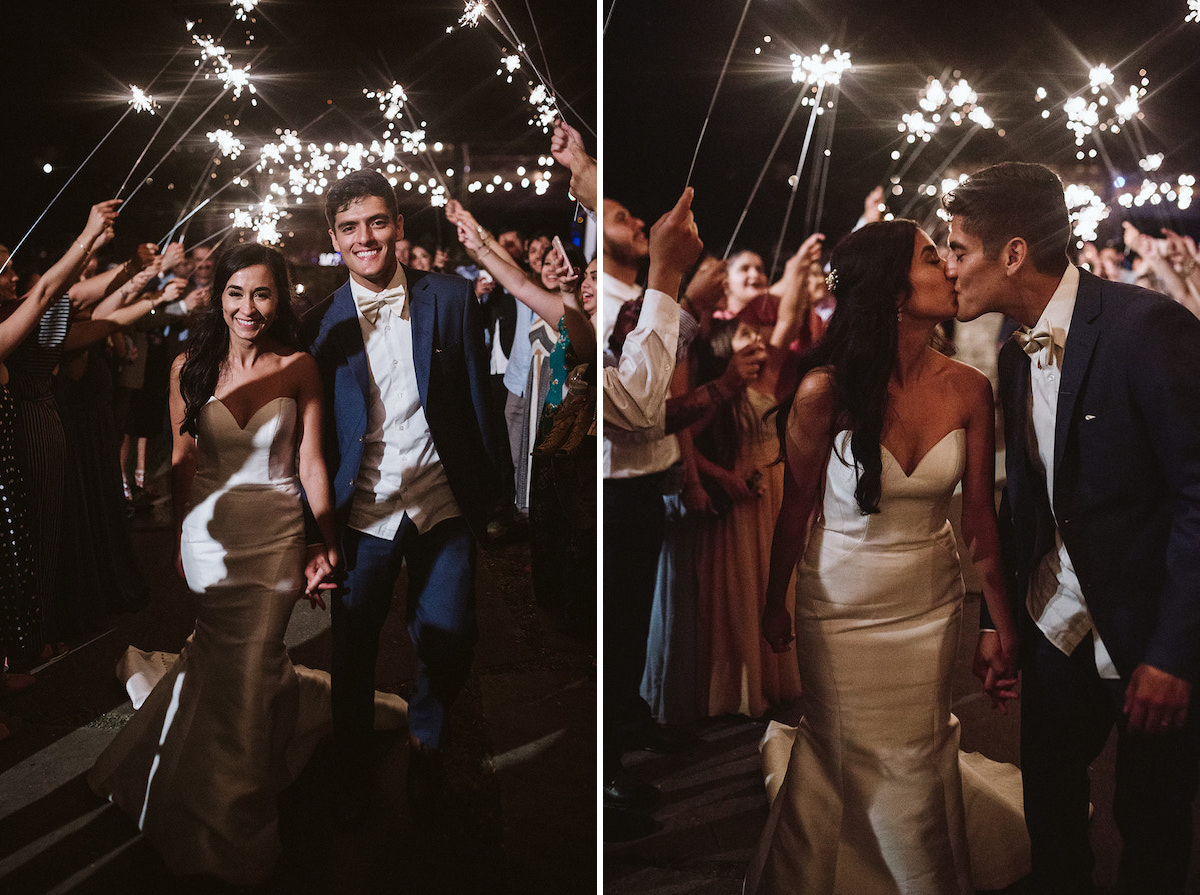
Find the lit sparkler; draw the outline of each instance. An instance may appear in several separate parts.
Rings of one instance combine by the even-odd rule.
[[[818,54],[807,56],[790,54],[793,67],[792,78],[793,83],[800,83],[817,86],[835,85],[840,82],[841,75],[852,67],[849,53],[839,50],[832,50],[832,55],[825,57],[831,51],[828,45],[823,45]]]
[[[259,0],[231,0],[231,5],[234,9],[236,18],[240,21],[245,21],[249,20],[251,12],[257,7]]]
[[[1090,84],[1093,93],[1098,93],[1102,87],[1111,87],[1114,83],[1114,74],[1103,62],[1097,66],[1091,69],[1089,75]]]
[[[222,155],[233,160],[238,158],[245,148],[245,144],[230,131],[223,129],[218,129],[206,134],[209,141],[216,144]]]
[[[467,0],[463,14],[459,20],[459,26],[472,27],[477,27],[479,19],[484,15],[487,5],[487,0]]]
[[[1200,22],[1200,0],[1188,0],[1189,12],[1185,19],[1185,22]]]
[[[148,95],[143,89],[130,84],[131,93],[131,97],[129,101],[130,106],[137,112],[148,111],[152,116],[157,105],[152,96]]]
[[[528,101],[535,111],[534,117],[529,120],[529,124],[540,127],[543,133],[549,133],[555,121],[561,117],[555,97],[543,83],[531,88]]]
[[[1097,237],[1099,223],[1108,217],[1110,211],[1103,201],[1089,186],[1071,183],[1066,185],[1064,189],[1065,198],[1075,236],[1082,242],[1094,242]]]

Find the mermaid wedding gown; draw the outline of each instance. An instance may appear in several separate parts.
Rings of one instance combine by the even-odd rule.
[[[951,675],[958,647],[964,594],[955,539],[948,516],[951,499],[965,467],[966,431],[959,428],[945,435],[908,476],[884,446],[880,513],[862,515],[854,496],[856,484],[848,430],[838,434],[827,470],[822,518],[816,523],[796,580],[796,649],[808,712],[797,729],[773,725],[764,742],[768,790],[776,790],[767,824],[748,870],[745,893],[771,893],[944,895],[975,892],[971,863],[979,863],[978,876],[1000,888],[1028,871],[1028,844],[1021,814],[1019,771],[977,756],[966,756],[960,772],[958,720],[951,714]]]
[[[197,625],[178,657],[129,649],[118,668],[138,710],[89,772],[89,785],[133,818],[175,873],[209,873],[239,885],[254,885],[267,877],[279,854],[276,796],[293,780],[331,723],[329,675],[290,663],[283,638],[304,582],[305,538],[296,460],[299,427],[297,403],[290,397],[278,397],[261,407],[242,429],[222,402],[213,397],[201,410],[197,424],[197,469],[180,542],[185,576],[196,597]],[[377,693],[376,727],[400,727],[405,723],[406,705],[399,697]]]

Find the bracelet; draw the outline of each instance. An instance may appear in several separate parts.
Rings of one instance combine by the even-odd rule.
[[[491,254],[493,250],[492,250],[484,245],[478,250],[476,250],[476,254],[477,258],[484,258],[487,254]]]

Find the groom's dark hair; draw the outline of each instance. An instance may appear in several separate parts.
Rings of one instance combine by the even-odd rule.
[[[1054,172],[1039,163],[1004,162],[985,169],[972,175],[942,198],[943,207],[950,215],[959,217],[966,232],[981,239],[986,252],[994,257],[1011,238],[1019,237],[1027,243],[1034,268],[1040,273],[1061,274],[1067,263],[1067,250],[1072,235],[1062,182]]]
[[[326,194],[325,211],[328,225],[332,230],[337,212],[347,209],[352,202],[374,195],[384,200],[390,214],[395,218],[398,214],[398,206],[394,188],[383,175],[376,171],[368,169],[362,169],[348,174],[333,185]]]

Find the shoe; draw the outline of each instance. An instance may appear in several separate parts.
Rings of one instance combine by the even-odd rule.
[[[647,812],[659,802],[660,794],[658,788],[648,783],[634,779],[623,770],[618,772],[604,784],[604,807]]]
[[[606,806],[604,810],[603,825],[603,842],[625,842],[643,838],[652,834],[659,826],[652,816],[637,811]]]
[[[687,751],[696,745],[698,738],[693,734],[683,734],[664,727],[654,722],[649,722],[644,727],[632,745],[636,749],[654,752],[660,754],[676,754]]]

